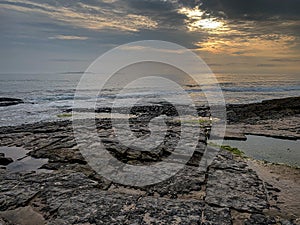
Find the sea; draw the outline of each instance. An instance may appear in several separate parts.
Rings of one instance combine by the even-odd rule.
[[[0,74],[0,97],[6,97],[19,98],[24,100],[25,104],[4,107],[0,107],[0,126],[12,126],[37,122],[42,121],[50,121],[66,119],[71,119],[63,114],[72,108],[74,103],[74,96],[79,82],[82,77],[83,73],[79,72],[68,72],[66,73],[14,73]],[[300,86],[300,75],[296,74],[292,75],[252,74],[215,74],[218,84],[222,91],[226,104],[241,104],[255,102],[259,102],[263,100],[299,96]],[[180,95],[175,92],[161,88],[159,92],[148,92],[142,87],[137,91],[136,89],[131,95],[130,92],[123,95],[124,105],[127,105],[126,101],[138,97],[146,97],[151,94],[152,99],[156,95],[160,96],[165,95],[180,98]],[[184,89],[189,95],[193,95],[193,99],[203,96],[201,88],[186,83],[182,85]],[[113,101],[113,96],[119,91],[110,89],[104,91],[99,102],[102,107]],[[81,100],[83,103],[87,101],[93,101],[93,99],[89,99],[89,90],[86,90],[87,94]]]

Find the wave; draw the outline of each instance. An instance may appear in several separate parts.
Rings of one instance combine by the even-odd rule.
[[[273,87],[267,86],[269,87],[222,87],[222,90],[226,92],[283,92],[294,91],[298,91],[300,90],[300,86],[271,86]]]

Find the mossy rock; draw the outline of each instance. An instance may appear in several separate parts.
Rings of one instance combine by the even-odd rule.
[[[72,117],[72,114],[68,113],[63,113],[65,114],[58,114],[57,117],[60,118],[65,118]]]

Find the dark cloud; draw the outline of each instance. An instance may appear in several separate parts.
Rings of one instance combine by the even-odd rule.
[[[261,19],[274,18],[278,17],[282,19],[300,19],[300,0],[202,0],[202,4],[201,7],[206,10],[210,11],[216,14],[220,12],[224,12],[228,18],[238,19],[238,18],[242,19],[261,20]]]
[[[171,1],[151,0],[123,0],[122,3],[127,7],[127,11],[130,12],[148,16],[149,17],[153,19],[160,24],[158,26],[164,29],[183,29],[184,27],[184,21],[186,18],[186,16],[182,14],[178,13],[178,8],[181,4],[177,3],[177,1]]]
[[[224,66],[224,64],[216,63],[208,63],[207,65],[211,67],[219,67]]]
[[[14,6],[20,6],[26,8],[35,9],[48,10],[45,7],[32,4],[29,2],[24,3],[22,2],[16,2],[4,1],[0,1],[0,4],[2,4]]]
[[[174,4],[168,1],[149,0],[123,0],[123,2],[127,2],[126,3],[129,7],[133,9],[142,11],[147,12],[152,12],[156,11],[157,12],[168,11],[174,9]]]
[[[283,63],[287,62],[291,62],[295,63],[296,62],[300,62],[300,59],[286,58],[278,58],[276,59],[272,59],[269,61],[278,62],[283,62]]]
[[[85,59],[70,59],[59,58],[55,59],[49,59],[49,61],[58,62],[84,62],[89,60]]]
[[[255,66],[260,67],[274,67],[278,65],[273,64],[258,64]]]

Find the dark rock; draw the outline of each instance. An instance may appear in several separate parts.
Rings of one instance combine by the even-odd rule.
[[[249,218],[245,223],[245,225],[263,225],[261,224],[268,225],[277,224],[275,219],[274,218],[270,218],[262,214],[254,214],[250,216],[250,220]]]
[[[203,217],[202,219],[206,222],[203,224],[212,225],[226,225],[231,224],[231,218],[230,209],[228,208],[221,208],[213,207],[206,205],[204,211]]]
[[[4,157],[6,156],[2,153],[0,153],[0,165],[6,166],[7,165],[13,162],[13,159],[12,158]]]
[[[240,211],[251,212],[262,212],[263,210],[268,208],[268,204],[266,195],[263,183],[257,176],[255,172],[247,168],[247,164],[243,162],[237,162],[236,160],[227,158],[225,162],[222,156],[218,156],[208,171],[208,175],[206,189],[206,196],[205,200],[210,204],[224,207],[233,208]]]
[[[186,166],[172,177],[160,183],[144,187],[133,187],[111,182],[95,172],[86,162],[79,150],[73,135],[72,124],[69,120],[53,122],[31,124],[14,127],[0,127],[0,141],[1,145],[13,146],[18,145],[26,147],[30,151],[29,155],[38,158],[48,158],[49,162],[42,167],[46,169],[53,169],[53,173],[11,173],[0,168],[0,217],[6,217],[0,219],[0,223],[8,219],[10,214],[16,212],[28,213],[34,211],[35,215],[45,219],[47,224],[176,224],[231,225],[236,217],[243,224],[274,224],[274,222],[284,221],[280,218],[276,221],[264,212],[268,209],[270,192],[276,191],[263,182],[254,171],[250,170],[245,161],[234,157],[230,152],[220,151],[211,165],[203,170],[199,170],[198,165],[207,149],[205,129],[201,130],[198,145],[194,154]],[[172,153],[173,144],[177,142],[180,137],[180,124],[169,123],[169,131],[164,144],[151,153],[128,148],[116,142],[110,120],[106,119],[96,120],[98,132],[104,146],[114,157],[126,163],[135,164],[155,163],[162,159],[167,159],[168,154]],[[147,122],[150,116],[146,115],[149,108],[133,108],[139,119],[130,121],[132,126],[132,131],[142,137],[147,135]],[[155,113],[162,112],[169,115],[175,115],[174,109],[162,104],[155,108]],[[120,124],[124,123],[123,119],[119,119]],[[106,112],[107,108],[99,111]]]
[[[11,105],[15,105],[20,104],[25,102],[22,99],[14,98],[0,97],[0,107],[11,106]]]
[[[290,221],[286,220],[281,220],[280,223],[282,225],[293,225],[295,224]]]
[[[280,99],[266,100],[259,103],[244,104],[232,105],[227,105],[227,118],[230,123],[246,122],[251,124],[252,123],[260,120],[280,118],[293,115],[300,114],[300,97],[293,97],[289,98]]]
[[[27,206],[25,207],[21,207],[14,210],[10,210],[0,213],[0,217],[1,215],[7,222],[8,220],[10,224],[17,224],[36,225],[40,225],[45,224],[46,221],[45,220],[42,215],[34,211],[32,207],[31,206]],[[1,219],[0,221],[1,223]]]

